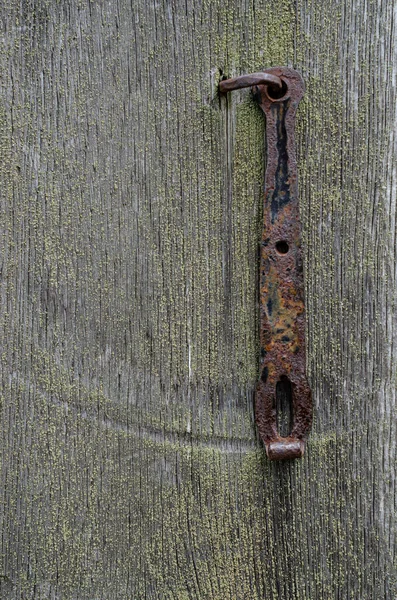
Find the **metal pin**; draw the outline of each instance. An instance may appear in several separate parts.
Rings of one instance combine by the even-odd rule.
[[[224,93],[242,88],[265,84],[275,86],[281,89],[282,82],[279,77],[266,72],[260,72],[247,75],[244,75],[221,81],[219,84],[219,92]]]

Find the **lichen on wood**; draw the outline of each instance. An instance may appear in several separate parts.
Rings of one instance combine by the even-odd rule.
[[[395,547],[395,334],[396,102],[394,81],[397,63],[393,3],[344,0],[328,3],[316,0],[164,2],[112,0],[30,1],[19,3],[5,0],[0,8],[0,61],[1,293],[0,490],[1,553],[0,590],[4,598],[223,600],[249,599],[394,598],[397,593]],[[277,65],[294,66],[305,79],[306,93],[297,113],[297,142],[301,216],[304,242],[308,367],[315,403],[315,424],[302,462],[269,465],[255,431],[252,399],[259,367],[258,266],[263,178],[266,157],[263,116],[246,89],[221,99],[216,92],[219,79]]]

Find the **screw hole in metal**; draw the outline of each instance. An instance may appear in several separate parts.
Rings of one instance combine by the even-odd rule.
[[[282,84],[281,88],[280,88],[276,86],[268,85],[266,89],[267,96],[268,96],[270,100],[279,100],[285,96],[287,94],[288,88],[287,84],[282,79]]]
[[[280,240],[282,241],[278,241],[275,246],[276,247],[276,251],[280,254],[283,255],[287,254],[289,250],[289,246],[287,242],[284,240]]]

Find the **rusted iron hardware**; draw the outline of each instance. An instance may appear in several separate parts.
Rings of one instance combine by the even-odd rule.
[[[305,311],[301,236],[294,134],[296,109],[304,93],[304,84],[300,75],[293,68],[275,67],[262,72],[222,81],[219,86],[221,93],[244,87],[252,87],[255,97],[266,116],[267,168],[266,168],[260,267],[260,323],[261,353],[260,376],[257,386],[255,404],[255,415],[259,433],[265,445],[268,458],[274,460],[301,458],[304,452],[304,443],[312,424],[312,408],[311,391],[305,374]],[[281,437],[277,421],[277,401],[280,388],[289,396],[293,415],[289,436]]]

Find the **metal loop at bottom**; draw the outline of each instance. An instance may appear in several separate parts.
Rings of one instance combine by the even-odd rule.
[[[304,453],[304,442],[301,440],[294,440],[287,438],[283,438],[278,441],[274,441],[266,444],[266,451],[267,455],[270,460],[283,460],[301,458]]]

